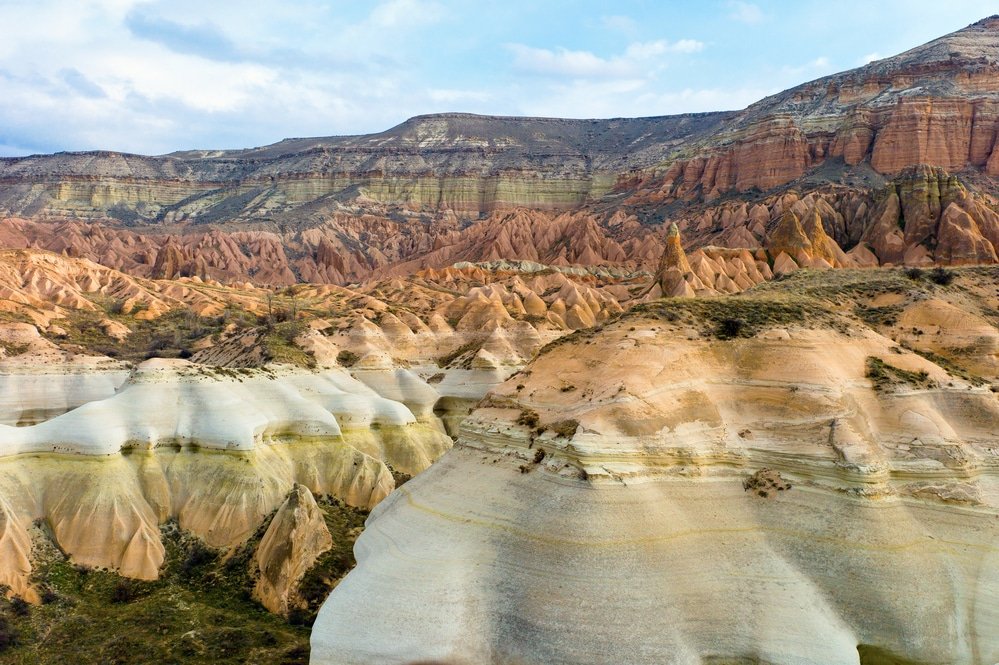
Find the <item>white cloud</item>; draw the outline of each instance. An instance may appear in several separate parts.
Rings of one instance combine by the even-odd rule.
[[[705,47],[704,43],[697,40],[689,39],[683,39],[671,45],[671,49],[673,52],[684,53],[693,53],[703,51]]]
[[[701,89],[687,88],[677,91],[652,91],[643,80],[624,80],[620,81],[580,81],[554,86],[547,95],[533,99],[523,106],[523,111],[530,115],[583,118],[627,117],[669,115],[683,113],[741,109],[769,94],[773,94],[777,89],[752,88],[722,89]]]
[[[613,59],[604,59],[588,51],[574,51],[562,48],[554,50],[535,48],[520,44],[510,44],[506,46],[514,56],[514,67],[519,70],[532,73],[579,78],[594,78],[627,76],[630,71],[630,64],[619,58]]]
[[[493,94],[487,91],[446,89],[432,89],[428,91],[428,97],[434,102],[447,104],[473,102],[486,102],[494,98]]]
[[[858,60],[858,65],[865,65],[877,60],[883,59],[885,57],[877,52],[873,52],[863,56],[863,57]]]
[[[524,72],[561,77],[580,78],[630,78],[646,76],[666,64],[659,57],[673,53],[689,54],[703,50],[704,43],[691,39],[683,39],[676,42],[661,40],[649,42],[635,42],[629,45],[622,54],[605,58],[588,51],[577,51],[561,48],[553,50],[532,47],[521,44],[507,44],[508,48],[514,56],[514,68]]]
[[[606,29],[624,34],[629,36],[635,34],[638,30],[638,23],[633,18],[623,15],[602,16],[600,20],[602,26]]]
[[[730,11],[729,18],[744,23],[751,25],[761,23],[764,18],[763,12],[759,6],[752,3],[746,2],[739,0],[728,1],[728,7]]]
[[[667,53],[682,53],[687,54],[699,52],[704,49],[704,43],[693,39],[682,39],[674,43],[664,40],[640,43],[633,43],[628,46],[625,53],[626,58],[641,59],[648,59]]]
[[[413,27],[435,23],[445,15],[445,8],[438,3],[421,0],[387,0],[374,8],[370,14],[368,20],[372,25],[384,28]]]
[[[795,84],[794,79],[806,76],[820,76],[830,73],[833,68],[831,60],[826,56],[819,56],[813,60],[800,65],[787,65],[781,68],[781,73]]]
[[[241,147],[269,142],[291,135],[326,135],[348,131],[378,131],[401,121],[408,110],[398,102],[403,98],[414,112],[443,105],[481,103],[475,93],[435,90],[415,80],[406,59],[415,47],[406,43],[419,27],[443,20],[442,5],[426,0],[388,0],[346,22],[338,16],[330,17],[328,3],[302,0],[291,11],[282,3],[239,3],[233,0],[204,3],[194,0],[94,0],[75,2],[39,0],[28,3],[0,2],[0,24],[9,28],[0,44],[0,155],[100,148],[154,154],[195,147]],[[316,25],[329,26],[332,20],[341,24],[334,38]]]

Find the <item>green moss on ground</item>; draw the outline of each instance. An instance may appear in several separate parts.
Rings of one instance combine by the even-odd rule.
[[[71,564],[39,530],[35,540],[36,566],[33,579],[44,600],[39,606],[0,599],[0,662],[22,665],[64,665],[68,663],[135,664],[225,664],[296,665],[309,663],[309,626],[329,592],[355,564],[352,544],[362,528],[367,514],[328,497],[318,499],[334,541],[334,549],[321,556],[302,582],[301,590],[310,607],[286,619],[268,612],[250,596],[255,580],[250,572],[252,555],[269,522],[269,517],[245,545],[228,554],[214,550],[169,522],[161,528],[167,559],[159,580],[147,582],[126,579],[112,572],[87,569]]]
[[[738,337],[751,337],[763,330],[777,326],[830,324],[833,319],[827,308],[811,301],[794,296],[762,296],[739,295],[705,298],[684,298],[664,299],[637,306],[631,310],[632,314],[648,315],[664,321],[691,326],[698,329],[703,336],[727,339]]]

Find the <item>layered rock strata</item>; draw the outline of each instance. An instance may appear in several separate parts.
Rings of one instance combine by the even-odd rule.
[[[356,546],[358,567],[334,590],[321,612],[312,636],[312,663],[512,662],[557,663],[644,663],[763,662],[824,663],[990,663],[998,657],[999,523],[999,402],[987,387],[967,382],[848,317],[775,299],[757,302],[770,321],[727,340],[715,339],[696,301],[649,304],[594,334],[555,346],[540,355],[523,374],[501,385],[466,421],[455,449],[376,508]],[[745,306],[730,298],[710,310],[736,317]]]
[[[221,370],[180,361],[152,360],[140,366],[114,396],[92,401],[34,426],[0,426],[0,498],[5,513],[5,558],[0,566],[2,581],[18,594],[28,593],[29,555],[26,527],[35,519],[47,525],[55,542],[76,564],[113,569],[126,576],[154,580],[165,555],[158,526],[171,519],[213,547],[230,548],[244,541],[297,484],[314,493],[335,496],[356,507],[371,508],[395,487],[388,465],[408,475],[422,471],[452,444],[437,419],[418,420],[404,404],[384,398],[340,369],[317,373],[277,368],[265,370]],[[265,595],[270,601],[286,593],[274,579]],[[292,567],[305,565],[299,556]]]
[[[160,157],[100,153],[52,155],[0,160],[0,243],[9,247],[36,247],[86,257],[138,276],[165,278],[186,277],[285,286],[300,281],[344,284],[466,261],[528,260],[556,266],[620,264],[652,270],[662,250],[660,235],[675,221],[694,249],[710,245],[754,249],[785,214],[773,204],[791,193],[802,200],[815,193],[833,209],[820,211],[828,235],[847,253],[859,248],[865,262],[966,264],[996,262],[995,209],[999,107],[995,84],[999,70],[999,19],[992,17],[902,54],[793,88],[734,113],[585,121],[448,114],[418,117],[378,135],[290,140],[244,151],[195,151]],[[906,184],[913,169],[934,187],[956,191],[921,211],[922,221],[909,223]],[[895,180],[897,203],[882,188]],[[909,227],[900,235],[892,222]]]

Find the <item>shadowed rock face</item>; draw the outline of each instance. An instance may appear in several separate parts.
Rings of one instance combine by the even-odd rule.
[[[557,265],[623,263],[654,270],[669,222],[676,222],[692,250],[707,245],[749,249],[768,245],[768,235],[784,216],[784,195],[822,197],[820,216],[826,234],[846,253],[860,246],[864,263],[957,264],[996,261],[996,177],[999,173],[999,19],[992,17],[902,54],[793,88],[740,111],[631,119],[575,120],[446,114],[416,117],[382,133],[362,136],[290,139],[270,146],[232,151],[188,151],[155,158],[106,152],[61,154],[0,160],[0,215],[22,218],[0,224],[0,244],[16,247],[36,246],[92,259],[136,275],[167,278],[185,276],[281,285],[303,281],[341,284],[463,261],[528,260]],[[835,266],[837,257],[820,247],[822,261]],[[906,199],[924,199],[915,210]],[[795,211],[802,225],[812,221]],[[895,188],[898,202],[884,191]]]

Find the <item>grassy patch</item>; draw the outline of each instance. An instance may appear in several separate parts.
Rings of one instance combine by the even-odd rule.
[[[971,373],[949,359],[931,351],[918,349],[905,344],[906,349],[923,357],[945,370],[949,374],[963,379],[976,386],[985,385],[987,380]]]
[[[42,555],[34,575],[45,602],[40,606],[20,610],[12,603],[0,600],[0,614],[16,641],[0,653],[2,662],[63,665],[67,663],[266,663],[303,664],[308,662],[308,632],[266,611],[250,598],[249,548],[226,561],[216,552],[167,523],[162,532],[168,559],[160,579],[150,582],[128,580],[108,571],[89,570],[71,564],[49,544],[47,555]]]
[[[866,362],[866,377],[874,383],[875,390],[879,392],[887,392],[900,385],[910,385],[922,388],[934,387],[937,383],[931,380],[927,372],[921,370],[917,372],[902,369],[889,364],[881,359],[874,356],[868,356]]]
[[[139,320],[130,315],[109,315],[102,311],[97,312],[80,310],[72,312],[66,320],[60,320],[55,323],[67,331],[66,337],[56,340],[61,346],[76,347],[87,353],[105,355],[122,360],[137,362],[153,357],[174,358],[185,358],[191,355],[191,346],[198,340],[209,335],[219,335],[230,322],[235,322],[239,325],[248,326],[250,322],[234,312],[215,317],[200,317],[188,310],[175,309],[153,320]],[[99,323],[105,319],[110,319],[126,326],[132,331],[125,339],[118,341],[108,336]]]
[[[858,304],[854,306],[854,313],[869,326],[876,328],[884,326],[889,327],[895,325],[903,310],[902,305],[897,305],[878,307],[872,307]]]
[[[827,309],[816,303],[793,297],[724,296],[698,299],[665,299],[637,306],[632,309],[632,313],[649,315],[661,320],[687,325],[700,329],[702,335],[724,339],[753,336],[759,332],[776,326],[799,325],[812,325],[829,322],[831,317]]]
[[[0,341],[0,348],[4,353],[6,357],[11,357],[19,355],[27,351],[30,345],[26,344],[19,344],[8,342]]]
[[[36,607],[0,599],[0,662],[36,665],[154,663],[305,665],[309,659],[309,628],[330,590],[355,564],[351,547],[368,514],[325,496],[317,499],[333,537],[334,549],[321,556],[302,582],[301,591],[309,606],[287,620],[268,612],[250,597],[255,580],[250,571],[253,552],[270,522],[267,518],[250,541],[227,556],[169,523],[160,528],[167,558],[159,580],[147,582],[126,579],[107,571],[91,570],[73,565],[43,536],[36,539],[37,566],[33,577],[44,603]]]
[[[265,350],[265,360],[269,362],[282,363],[311,368],[316,367],[316,361],[313,355],[295,344],[295,339],[305,331],[305,324],[299,321],[286,321],[265,328],[260,340]]]
[[[299,595],[306,602],[306,607],[293,610],[289,618],[292,623],[304,626],[311,626],[315,620],[316,615],[329,593],[356,564],[353,552],[353,543],[363,528],[367,513],[351,507],[332,497],[322,497],[318,500],[333,540],[333,548],[321,555],[304,577],[299,587]],[[398,478],[404,482],[408,477],[399,473]]]

